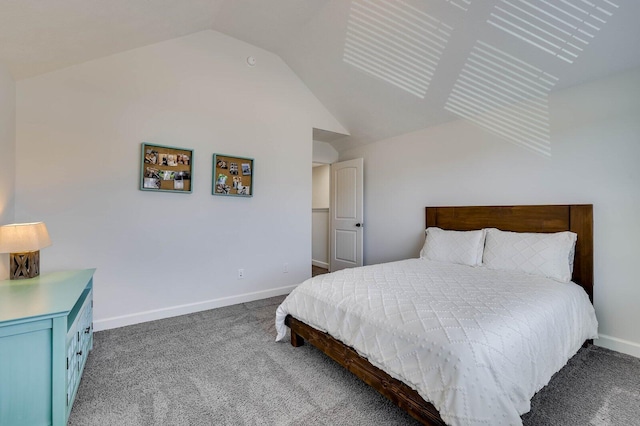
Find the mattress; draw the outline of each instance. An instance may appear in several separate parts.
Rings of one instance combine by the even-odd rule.
[[[354,349],[372,364],[415,389],[423,398],[434,405],[446,423],[452,425],[521,425],[520,415],[529,411],[531,397],[548,382],[553,374],[561,369],[587,339],[597,338],[597,322],[593,307],[583,289],[574,283],[562,283],[535,275],[417,259],[401,261],[344,270],[312,278],[299,285],[278,307],[276,315],[277,341],[286,336],[285,316],[289,314],[315,328],[328,333]]]

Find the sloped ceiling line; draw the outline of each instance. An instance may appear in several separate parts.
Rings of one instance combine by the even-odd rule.
[[[516,144],[540,154],[551,156],[551,149],[548,96],[558,81],[557,77],[498,48],[482,41],[477,41],[470,52],[444,105],[444,109]],[[344,46],[343,61],[368,74],[423,99],[453,31],[452,27],[401,0],[352,0]],[[582,13],[601,25],[607,23],[603,16],[612,14],[589,0],[581,0],[601,15],[594,14],[566,0],[559,0],[565,8],[551,4],[546,0],[537,0],[536,6],[529,0],[498,0],[485,23],[515,36],[518,40],[539,47],[570,64],[585,49],[572,42],[577,41],[589,45],[576,34],[591,37],[599,30],[598,26],[573,14]],[[568,17],[583,24],[581,28],[567,21]],[[461,6],[455,2],[447,0],[449,4]],[[464,1],[466,7],[470,2]]]
[[[539,0],[535,2],[528,0],[501,0],[500,4],[496,4],[487,23],[510,35],[566,62],[572,64],[584,49],[591,42],[613,14],[612,9],[616,9],[620,6],[608,0],[562,0],[552,3],[547,0]]]
[[[559,79],[542,70],[482,41],[478,41],[470,53],[445,105],[445,109],[513,143],[546,156],[551,156],[551,145],[548,95]],[[534,5],[531,0],[501,0],[493,8],[487,23],[515,37],[520,41],[539,48],[570,64],[583,52],[595,35],[614,13],[602,6],[608,6],[617,9],[618,5],[608,0],[581,0],[582,4],[576,5],[577,0],[561,0],[555,5],[546,0],[537,0]]]
[[[0,1],[0,61],[7,65],[16,80],[25,79],[68,66],[209,29],[223,33],[280,56],[336,118],[349,128],[350,136],[331,140],[331,144],[340,152],[348,149],[461,118],[444,108],[457,81],[462,88],[474,84],[469,76],[459,78],[467,58],[475,60],[468,65],[487,73],[478,54],[502,64],[488,48],[472,49],[480,39],[560,79],[541,74],[540,79],[554,84],[552,91],[560,90],[640,67],[640,24],[640,0],[216,0],[60,0],[45,2],[40,0]],[[488,101],[499,102],[488,95],[487,83],[476,79],[476,88]],[[530,107],[530,115],[544,122],[544,114]],[[354,2],[359,4],[360,16],[352,11]],[[486,21],[490,21],[518,35],[511,34]],[[260,51],[255,51],[257,62],[262,64]]]
[[[384,0],[352,0],[343,53],[343,61],[369,75],[380,79],[420,98],[424,98],[452,31],[452,27],[401,0],[390,1]]]
[[[485,42],[478,41],[472,50],[446,102],[445,109],[450,112],[504,138],[508,141],[543,155],[551,156],[551,147],[548,102],[548,95],[558,79],[543,71]]]

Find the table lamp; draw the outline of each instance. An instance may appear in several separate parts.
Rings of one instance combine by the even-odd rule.
[[[10,280],[38,277],[40,271],[39,262],[40,258],[39,253],[40,249],[51,245],[51,241],[46,226],[43,222],[38,222],[34,223],[25,223],[0,226],[0,253],[10,253]]]

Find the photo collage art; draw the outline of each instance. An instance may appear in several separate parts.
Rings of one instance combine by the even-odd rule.
[[[141,189],[191,192],[191,171],[192,151],[155,145],[143,144],[143,180]]]
[[[247,158],[227,156],[214,154],[213,195],[227,195],[252,196],[252,186],[253,160]]]

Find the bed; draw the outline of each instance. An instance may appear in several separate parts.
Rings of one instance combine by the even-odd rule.
[[[589,302],[593,300],[592,205],[553,205],[540,206],[426,207],[426,226],[461,231],[496,228],[503,231],[549,233],[568,231],[577,234],[572,280],[577,285],[555,285],[532,275],[515,272],[497,272],[486,269],[413,259],[334,273],[306,284],[306,290],[294,291],[278,309],[276,323],[281,338],[284,324],[291,328],[291,345],[300,347],[305,339],[424,424],[511,424],[519,422],[519,415],[527,411],[530,397],[548,382],[552,374],[559,370],[584,342],[596,337],[597,323]],[[481,315],[493,323],[494,317],[509,317],[495,331],[483,324],[479,327],[464,325],[468,318],[459,314],[461,309],[486,310]],[[472,306],[453,298],[446,292],[457,288],[463,299],[484,300],[483,304]],[[495,352],[501,368],[493,368],[483,359]],[[434,335],[433,340],[417,334],[416,325]],[[424,278],[432,284],[445,283],[445,287],[421,287]],[[413,320],[411,315],[419,311],[433,317]],[[512,359],[512,353],[525,354],[528,360],[522,361]],[[464,342],[452,333],[463,334],[475,343]],[[305,291],[311,292],[311,301],[307,302],[301,295]],[[514,309],[502,312],[504,303],[512,303]],[[443,333],[452,346],[441,346]],[[390,280],[395,293],[386,292]],[[438,390],[430,379],[443,383]],[[565,311],[570,313],[566,320],[559,318]],[[445,323],[456,319],[455,328]],[[445,305],[454,305],[445,315]],[[399,317],[404,325],[393,323]],[[547,299],[537,299],[540,292]],[[509,302],[513,294],[517,303]],[[402,308],[411,302],[411,309]],[[378,320],[383,314],[391,317]],[[509,288],[500,283],[507,280]]]

